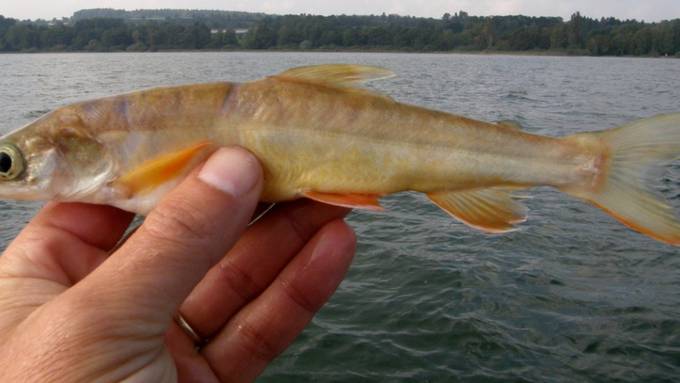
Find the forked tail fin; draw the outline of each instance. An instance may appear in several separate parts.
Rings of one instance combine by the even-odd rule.
[[[672,209],[654,190],[652,186],[661,176],[664,165],[680,156],[680,113],[647,118],[624,126],[601,132],[576,135],[573,139],[580,139],[590,136],[597,139],[604,148],[603,163],[595,185],[585,185],[563,189],[563,191],[588,201],[599,207],[629,227],[660,241],[675,245],[680,245],[680,223]]]

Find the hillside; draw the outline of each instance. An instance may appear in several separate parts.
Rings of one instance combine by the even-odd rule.
[[[237,29],[248,28],[267,15],[259,13],[213,10],[166,9],[125,10],[105,8],[98,8],[96,9],[85,9],[75,12],[71,18],[71,22],[75,23],[82,20],[98,18],[110,18],[121,19],[132,22],[162,21],[182,24],[198,22],[204,24],[210,28],[223,29]]]

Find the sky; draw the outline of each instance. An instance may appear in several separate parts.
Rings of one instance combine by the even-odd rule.
[[[429,17],[439,17],[447,12],[452,14],[462,9],[472,15],[503,15],[520,14],[532,16],[560,16],[566,19],[575,11],[580,11],[583,15],[596,18],[612,16],[622,19],[642,19],[646,21],[680,18],[680,0],[456,0],[326,0],[264,0],[260,1],[234,0],[0,0],[0,15],[21,19],[51,19],[71,16],[75,10],[90,8],[140,9],[159,8],[175,8],[212,9],[263,12],[275,14],[295,14],[302,13],[328,15],[333,14],[367,14],[396,13],[402,15]]]

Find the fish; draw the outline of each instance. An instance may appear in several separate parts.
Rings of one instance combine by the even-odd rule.
[[[645,118],[611,129],[554,137],[531,134],[513,121],[485,122],[401,102],[363,86],[366,82],[391,78],[395,74],[385,68],[348,64],[329,64],[294,68],[247,83],[221,82],[162,87],[80,102],[55,109],[35,121],[0,138],[0,198],[22,200],[50,200],[105,204],[146,216],[163,197],[219,146],[240,146],[252,152],[263,165],[264,183],[261,200],[268,203],[306,198],[336,206],[381,211],[380,197],[407,190],[424,193],[433,203],[460,222],[487,233],[498,234],[517,230],[529,214],[517,191],[547,185],[599,207],[630,228],[665,243],[680,246],[680,225],[671,206],[652,187],[666,165],[680,155],[680,113]]]

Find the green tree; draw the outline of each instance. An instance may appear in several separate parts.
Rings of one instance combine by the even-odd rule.
[[[493,17],[488,17],[484,22],[480,36],[480,43],[479,45],[481,49],[489,49],[493,47],[496,43],[496,29]]]
[[[551,31],[550,42],[550,47],[553,49],[566,49],[569,45],[569,39],[566,25],[563,24],[556,27]]]
[[[278,47],[312,49],[322,47],[375,48],[416,51],[489,49],[518,51],[548,49],[585,51],[592,55],[680,55],[680,19],[656,23],[645,23],[634,20],[623,21],[613,18],[592,19],[575,12],[568,21],[553,17],[503,16],[486,17],[471,16],[462,10],[454,15],[446,13],[439,19],[381,14],[377,16],[322,16],[304,15],[270,16],[218,11],[156,10],[121,11],[102,9],[75,13],[72,23],[56,20],[17,21],[0,16],[0,51],[59,50],[101,50],[218,49],[240,46],[251,49],[266,49]],[[239,38],[232,28],[223,25],[246,25],[250,32]],[[151,21],[160,16],[166,21]]]
[[[581,12],[577,12],[572,15],[567,28],[567,37],[568,47],[573,48],[583,48],[583,18],[580,13]]]
[[[229,29],[225,31],[225,32],[223,40],[224,47],[233,48],[233,47],[237,47],[239,44],[237,36],[234,30],[233,29]]]
[[[11,27],[15,25],[16,20],[10,18],[6,18],[0,15],[0,51],[11,51],[12,47],[9,44],[6,39],[6,33]]]

